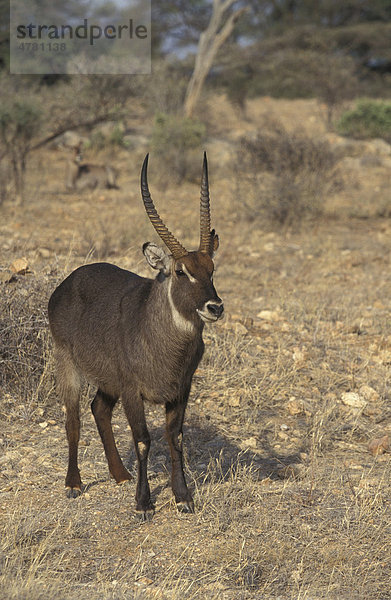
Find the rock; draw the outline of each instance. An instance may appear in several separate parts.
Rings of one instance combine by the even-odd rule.
[[[246,335],[248,332],[247,328],[242,324],[238,322],[232,324],[232,328],[235,332],[236,333],[240,335]]]
[[[298,479],[303,477],[305,473],[305,468],[303,464],[299,463],[292,463],[292,464],[284,466],[280,468],[276,471],[276,475],[281,479]]]
[[[361,166],[365,168],[373,168],[380,167],[384,164],[382,158],[377,155],[369,154],[365,154],[365,155],[361,157],[360,162]]]
[[[18,258],[12,263],[10,267],[12,272],[18,274],[25,274],[28,272],[29,268],[28,262],[26,258]]]
[[[295,347],[292,356],[296,369],[304,367],[306,363],[308,358],[308,354],[305,348],[301,348]]]
[[[287,402],[285,406],[290,415],[294,416],[297,415],[304,413],[304,402],[301,400],[296,399],[296,397],[292,396]]]
[[[257,315],[257,317],[264,320],[273,322],[278,321],[280,321],[282,317],[278,311],[265,310],[261,310]]]
[[[353,392],[344,392],[341,396],[341,400],[344,405],[354,408],[363,409],[366,405],[367,401],[358,394],[359,393]]]
[[[242,441],[240,445],[240,447],[244,450],[251,448],[253,449],[257,448],[257,440],[255,437],[251,437],[247,439]]]
[[[53,145],[54,147],[59,148],[63,147],[68,148],[74,148],[80,144],[80,142],[84,144],[88,142],[88,138],[81,135],[75,131],[69,130],[64,132],[61,136],[59,136],[54,140]]]
[[[374,439],[369,442],[368,447],[369,452],[374,456],[376,456],[380,455],[389,450],[390,446],[389,434],[388,436],[387,434],[381,438]]]
[[[43,248],[39,248],[37,252],[43,258],[49,258],[51,255],[52,254],[50,250],[46,248],[42,247]]]
[[[123,136],[123,143],[126,148],[133,150],[140,148],[144,148],[148,146],[149,142],[149,137],[143,134],[138,133],[128,133]]]
[[[359,390],[359,394],[365,401],[370,402],[375,402],[379,400],[379,393],[368,385],[362,385]]]
[[[234,395],[230,397],[228,401],[229,406],[234,407],[239,407],[240,405],[240,396],[236,395]]]
[[[15,279],[15,274],[10,271],[10,270],[0,271],[0,283],[8,283]]]
[[[384,140],[380,138],[376,138],[367,142],[367,148],[369,152],[372,152],[377,155],[384,156],[391,156],[391,145]]]

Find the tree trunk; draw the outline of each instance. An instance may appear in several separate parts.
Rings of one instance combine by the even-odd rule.
[[[205,31],[201,33],[193,72],[187,88],[184,104],[184,114],[186,118],[192,116],[206,78],[212,66],[215,57],[219,49],[232,32],[237,21],[240,17],[247,9],[247,7],[243,7],[230,14],[224,24],[222,24],[225,16],[228,10],[236,0],[213,0],[213,12],[208,26]]]

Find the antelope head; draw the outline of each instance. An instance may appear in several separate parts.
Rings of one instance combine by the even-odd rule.
[[[198,250],[189,252],[184,247],[166,227],[156,210],[149,191],[147,177],[148,155],[144,159],[141,175],[141,189],[142,197],[147,214],[153,226],[169,252],[153,243],[146,242],[143,247],[144,254],[150,266],[160,272],[159,277],[162,280],[168,279],[168,297],[176,324],[183,329],[191,329],[198,321],[211,322],[216,321],[222,316],[224,309],[222,301],[218,296],[213,283],[214,264],[212,259],[219,246],[219,240],[215,230],[210,230],[210,206],[207,159],[204,152],[203,168],[201,183],[200,214],[200,241]]]
[[[73,147],[74,153],[74,161],[78,166],[81,162],[83,157],[82,150],[82,142],[81,142]]]

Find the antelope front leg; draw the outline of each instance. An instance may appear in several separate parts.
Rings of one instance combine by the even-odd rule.
[[[154,507],[151,500],[150,491],[147,475],[147,465],[150,446],[150,438],[146,423],[143,402],[139,394],[134,396],[123,396],[122,401],[127,418],[132,431],[138,463],[138,476],[136,494],[136,509],[140,514],[142,520],[148,520],[154,515]]]
[[[180,512],[190,513],[194,513],[194,504],[193,499],[188,489],[183,470],[182,435],[182,429],[187,400],[187,396],[185,400],[172,403],[166,403],[166,434],[170,449],[172,464],[172,475],[171,484],[177,507]]]

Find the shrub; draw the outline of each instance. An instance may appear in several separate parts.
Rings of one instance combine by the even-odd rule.
[[[15,102],[6,102],[0,105],[0,142],[4,150],[4,154],[9,160],[12,166],[14,183],[17,196],[22,200],[23,194],[26,163],[32,140],[39,130],[41,125],[42,115],[41,109],[28,101],[17,101]]]
[[[241,139],[237,162],[240,166],[237,181],[239,195],[244,199],[244,205],[247,216],[251,221],[259,218],[272,224],[291,226],[298,223],[304,219],[319,216],[323,210],[323,201],[326,194],[335,182],[334,171],[335,159],[328,142],[314,140],[300,132],[289,133],[278,124],[273,124],[252,139]]]
[[[1,292],[3,300],[0,306],[0,388],[4,396],[0,401],[0,407],[5,410],[1,402],[6,402],[6,398],[22,398],[25,403],[23,407],[35,405],[40,400],[45,401],[53,385],[52,369],[49,363],[49,336],[47,316],[47,300],[55,285],[53,278],[35,276],[29,274],[18,278],[13,282],[1,285]]]
[[[192,151],[200,149],[205,136],[205,126],[197,120],[190,118],[184,118],[175,114],[158,113],[155,118],[154,127],[152,137],[152,146],[155,153],[160,156],[164,157],[164,172],[161,174],[163,182],[167,184],[172,181],[172,176],[176,177],[174,183],[178,183],[185,179],[199,178],[199,169],[195,174]]]
[[[337,124],[337,130],[340,134],[359,139],[365,139],[369,138],[380,137],[391,143],[391,102],[379,102],[371,100],[360,100],[354,109],[347,111],[342,115]]]

